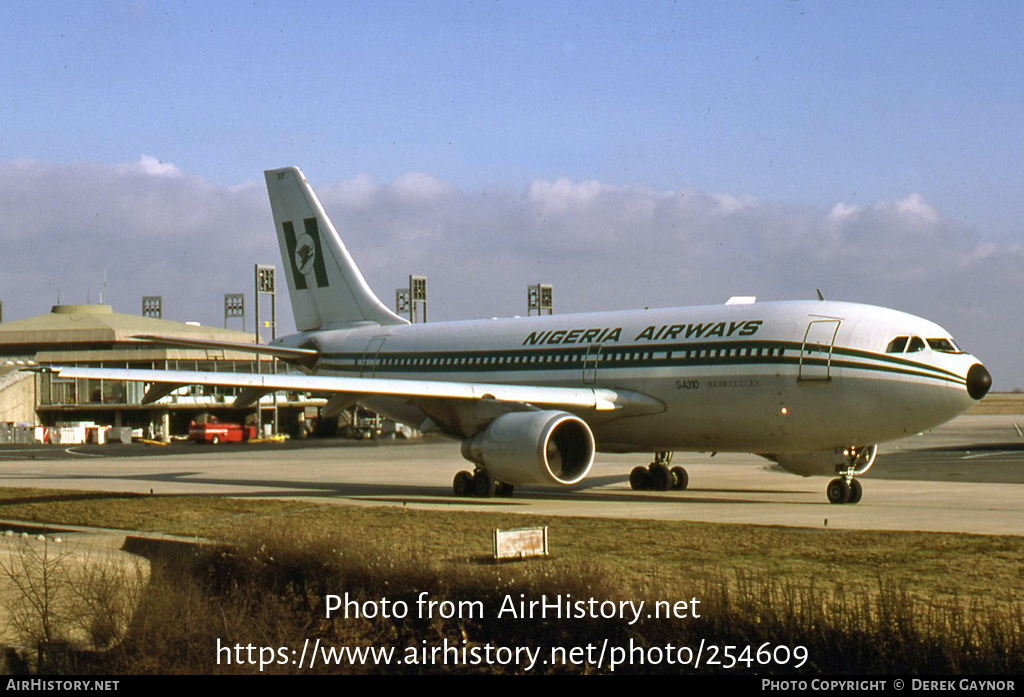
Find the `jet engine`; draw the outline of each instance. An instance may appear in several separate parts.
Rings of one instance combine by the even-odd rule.
[[[509,412],[493,420],[485,430],[464,440],[461,451],[466,459],[482,466],[493,479],[510,485],[531,484],[552,486],[576,484],[589,473],[595,459],[595,441],[591,430],[583,420],[569,413],[560,411]]]
[[[856,476],[867,472],[873,464],[877,453],[877,445],[849,446],[828,451],[800,454],[780,454],[769,457],[789,472],[803,476],[820,475],[842,475],[848,472]]]

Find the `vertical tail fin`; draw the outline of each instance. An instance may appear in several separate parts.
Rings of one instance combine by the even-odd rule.
[[[327,216],[312,189],[298,167],[264,171],[289,290],[296,326],[301,331],[348,327],[356,324],[371,323],[393,325],[408,323],[384,305],[371,290]]]

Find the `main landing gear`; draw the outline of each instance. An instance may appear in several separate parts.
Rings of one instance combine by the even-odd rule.
[[[633,490],[685,490],[688,485],[688,475],[685,469],[678,466],[670,467],[673,453],[669,451],[660,451],[655,453],[655,460],[646,467],[640,466],[636,467],[631,471],[629,479],[630,485]]]
[[[499,497],[511,497],[514,491],[514,485],[495,480],[489,473],[482,469],[478,469],[473,473],[462,471],[458,472],[453,479],[453,490],[455,495],[461,497],[468,497],[473,496],[482,498]]]

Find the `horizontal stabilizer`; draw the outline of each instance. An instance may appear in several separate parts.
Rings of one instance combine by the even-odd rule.
[[[319,350],[311,348],[297,348],[272,345],[224,341],[195,339],[176,337],[167,337],[152,335],[135,335],[133,339],[159,345],[174,346],[204,350],[234,351],[248,353],[273,356],[289,362],[301,365],[313,365],[319,357]]]

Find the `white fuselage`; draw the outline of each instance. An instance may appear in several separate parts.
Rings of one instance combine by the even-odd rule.
[[[659,401],[665,408],[642,415],[618,417],[613,413],[579,413],[592,427],[600,451],[696,450],[794,454],[886,441],[931,428],[963,412],[975,401],[967,392],[967,374],[978,361],[967,353],[931,349],[894,353],[886,349],[897,336],[951,339],[939,325],[905,313],[866,305],[821,301],[792,301],[406,325],[368,326],[296,334],[281,341],[288,346],[315,345],[321,352],[317,373],[347,376],[576,387],[601,387],[637,392]],[[426,418],[407,402],[384,397],[373,404],[409,422]]]

